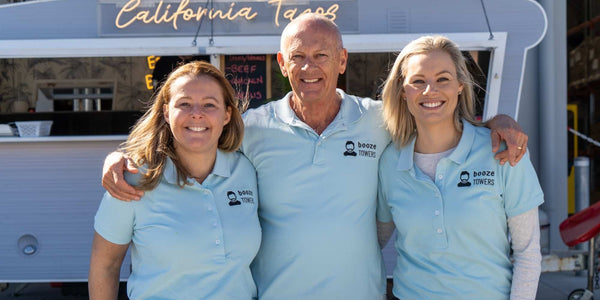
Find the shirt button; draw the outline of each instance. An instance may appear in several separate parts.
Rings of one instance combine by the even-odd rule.
[[[439,228],[435,231],[439,234],[441,234],[443,232],[441,228]]]
[[[221,243],[221,241],[217,239],[216,241],[215,239],[215,244],[218,245],[222,244]]]
[[[210,211],[214,210],[213,209],[211,206],[207,206],[207,210]]]
[[[439,176],[438,174],[438,179],[441,179],[439,180],[443,179],[443,175],[441,173]]]
[[[216,221],[212,223],[213,227],[217,227],[217,222]]]
[[[435,216],[439,216],[440,215],[440,211],[439,210],[435,210],[434,212]]]

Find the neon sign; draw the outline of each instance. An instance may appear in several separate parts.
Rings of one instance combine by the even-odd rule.
[[[292,20],[303,14],[312,12],[320,14],[335,21],[340,10],[340,4],[336,2],[319,1],[320,5],[306,8],[308,1],[301,5],[287,5],[285,0],[269,0],[249,2],[232,2],[228,4],[221,2],[219,7],[214,8],[203,7],[202,4],[190,5],[190,0],[179,0],[179,2],[166,0],[157,1],[155,7],[150,7],[141,0],[128,0],[119,10],[114,20],[114,26],[121,30],[134,26],[169,24],[172,29],[178,31],[183,23],[192,23],[196,24],[204,19],[213,20],[221,20],[226,22],[237,21],[251,21],[258,17],[260,18],[259,14],[264,14],[271,18],[276,27],[281,26],[281,20]],[[270,12],[256,6],[262,2],[264,7],[265,2],[273,8]],[[341,3],[346,2],[353,3],[353,1],[339,0]]]

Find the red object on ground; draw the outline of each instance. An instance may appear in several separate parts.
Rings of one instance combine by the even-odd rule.
[[[63,286],[63,283],[61,282],[50,282],[50,286],[54,288],[58,288]]]
[[[561,237],[566,245],[570,247],[574,246],[580,243],[585,242],[600,233],[600,202],[598,202],[593,205],[573,215],[562,222],[559,227]]]

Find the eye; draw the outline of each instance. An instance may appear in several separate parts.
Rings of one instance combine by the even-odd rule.
[[[449,78],[445,77],[441,77],[436,81],[441,82],[445,82],[450,80]]]
[[[411,82],[413,84],[424,84],[425,82],[424,80],[420,79],[416,79]]]
[[[295,61],[299,61],[304,59],[304,56],[300,54],[294,54],[291,56],[291,60]]]
[[[188,102],[183,101],[181,102],[177,102],[176,107],[187,108],[187,107],[191,107],[191,104]]]

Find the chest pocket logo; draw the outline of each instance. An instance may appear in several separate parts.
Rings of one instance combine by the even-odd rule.
[[[236,193],[232,191],[228,191],[227,193],[227,197],[229,200],[229,206],[233,206],[240,205],[241,203],[237,198],[237,197]]]
[[[235,206],[243,204],[241,203],[249,204],[253,204],[255,203],[254,198],[254,194],[252,190],[248,189],[244,189],[242,190],[237,190],[237,192],[233,191],[227,191],[227,199],[229,200],[228,205],[231,206]]]
[[[469,182],[470,177],[470,173],[467,171],[462,171],[459,177],[460,178],[460,182],[456,185],[459,187],[467,187],[471,186],[471,182]]]
[[[354,150],[355,146],[354,142],[350,141],[347,141],[345,146],[346,150],[343,154],[345,156],[357,156],[357,154]]]
[[[345,151],[343,152],[343,156],[357,157],[355,156],[370,158],[377,158],[376,145],[371,143],[357,141],[356,145],[353,141],[346,141],[345,146]],[[355,148],[359,148],[356,151]]]
[[[496,172],[493,170],[485,170],[481,171],[472,171],[473,179],[471,180],[471,174],[467,171],[462,171],[459,176],[460,182],[456,185],[459,187],[468,187],[472,185],[479,186],[495,186],[495,176]]]

